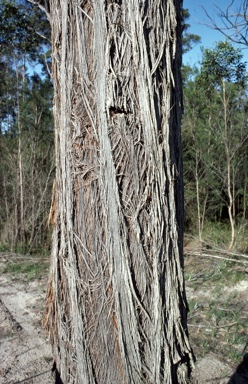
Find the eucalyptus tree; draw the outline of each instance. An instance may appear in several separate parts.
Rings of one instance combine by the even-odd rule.
[[[221,22],[216,22],[214,18],[206,11],[205,11],[210,21],[210,27],[220,32],[230,41],[234,43],[241,44],[247,46],[248,44],[248,0],[237,1],[233,0],[229,0],[226,5],[225,9],[220,8],[219,6],[215,5],[216,12]]]
[[[0,222],[0,242],[12,249],[18,247],[30,251],[35,248],[49,246],[50,240],[48,240],[49,232],[47,226],[47,219],[49,214],[50,198],[54,173],[54,140],[52,110],[52,85],[49,79],[42,79],[37,75],[30,77],[26,77],[22,97],[20,101],[20,116],[17,122],[15,107],[12,112],[8,105],[6,109],[6,115],[2,120],[2,134],[0,138],[1,163],[0,170],[1,199]],[[21,244],[19,219],[20,211],[19,170],[18,164],[19,136],[18,123],[22,125],[22,150],[21,154],[22,160],[23,193],[25,200],[23,205],[24,239]],[[8,98],[9,93],[5,90],[3,94],[3,101]]]
[[[29,181],[30,175],[29,170],[30,160],[34,158],[32,148],[29,144],[32,134],[27,135],[33,125],[29,122],[36,119],[35,115],[25,115],[26,111],[27,100],[30,104],[30,95],[34,90],[35,83],[28,72],[36,64],[41,62],[40,58],[49,48],[49,24],[43,14],[32,7],[30,3],[22,0],[0,0],[0,70],[1,82],[0,99],[1,129],[2,133],[1,142],[2,156],[1,160],[2,164],[0,178],[1,190],[3,190],[4,202],[1,214],[1,232],[0,241],[7,243],[13,249],[19,244],[23,245],[33,237],[31,227],[36,229],[36,234],[40,233],[35,222],[30,227],[30,219],[34,214],[30,216],[31,209],[29,195]],[[51,85],[46,95],[49,106],[42,101],[39,107],[44,108],[42,116],[39,120],[39,129],[43,131],[42,124],[43,117],[51,107]],[[47,80],[39,78],[41,88],[45,87]],[[51,130],[52,120],[50,116],[50,123],[46,129]],[[32,198],[38,203],[38,195]],[[42,169],[49,174],[50,164],[46,170]],[[43,72],[44,76],[47,64]],[[42,176],[39,180],[43,180]]]
[[[182,21],[182,45],[183,45],[182,49],[183,53],[185,53],[189,51],[197,44],[201,42],[201,38],[200,36],[189,32],[190,26],[191,25],[187,22],[190,16],[189,11],[188,9],[183,9],[182,16],[183,20]]]
[[[219,112],[219,106],[217,103],[217,97],[213,92],[211,98],[206,98],[205,89],[198,80],[200,73],[198,67],[189,71],[184,86],[184,110],[182,136],[183,149],[184,171],[185,197],[185,223],[188,230],[193,231],[197,228],[199,241],[202,242],[205,222],[212,219],[216,216],[216,211],[219,210],[221,197],[221,186],[219,180],[216,180],[213,170],[216,160],[216,154],[219,150],[214,132],[217,125],[216,116]]]
[[[52,31],[56,160],[56,174],[51,220],[54,224],[51,275],[47,296],[47,312],[46,323],[50,334],[56,366],[63,382],[67,384],[92,383],[146,383],[187,384],[194,358],[189,344],[186,320],[187,312],[183,272],[183,190],[180,133],[182,96],[181,89],[181,1],[174,0],[154,1],[101,1],[50,0],[50,18]]]
[[[23,141],[23,178],[25,197],[26,201],[24,213],[25,225],[25,245],[27,250],[30,251],[38,246],[45,248],[50,245],[50,236],[47,226],[47,222],[50,206],[52,186],[54,175],[54,138],[52,108],[53,88],[49,79],[42,79],[36,74],[26,79],[25,93],[25,97],[21,104],[21,122],[23,129],[22,135]]]
[[[247,139],[245,124],[245,116],[240,105],[240,96],[246,85],[246,69],[245,64],[242,60],[242,55],[239,49],[234,48],[229,42],[219,42],[214,49],[204,49],[201,71],[198,79],[199,83],[204,87],[206,96],[211,98],[213,94],[217,95],[219,102],[219,112],[216,116],[218,120],[217,128],[214,133],[221,149],[218,153],[221,154],[221,150],[225,155],[224,168],[221,160],[216,170],[216,174],[223,182],[223,187],[226,193],[228,200],[228,212],[231,229],[231,240],[229,250],[233,247],[235,239],[235,204],[236,176],[238,173],[238,165],[242,156],[241,151]]]

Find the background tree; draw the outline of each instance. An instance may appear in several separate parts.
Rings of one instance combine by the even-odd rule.
[[[230,44],[226,42],[219,42],[214,49],[203,50],[203,58],[201,67],[198,73],[191,75],[185,83],[185,111],[183,127],[184,157],[186,207],[186,217],[191,218],[196,216],[192,207],[197,205],[197,210],[199,238],[202,237],[199,228],[204,229],[200,223],[204,223],[203,211],[209,221],[224,221],[228,216],[232,231],[232,242],[228,245],[233,246],[235,235],[235,225],[236,217],[246,217],[242,214],[247,210],[241,207],[246,200],[245,193],[246,178],[244,170],[247,147],[247,114],[246,110],[247,98],[245,90],[246,84],[245,63],[243,63],[241,53]]]
[[[192,49],[194,46],[195,45],[201,42],[201,38],[199,35],[193,34],[189,32],[190,24],[187,23],[188,20],[190,16],[188,9],[183,9],[182,14],[183,19],[182,22],[182,37],[183,53],[185,53]]]
[[[47,239],[48,233],[45,223],[49,210],[49,194],[51,189],[53,162],[52,146],[53,126],[51,109],[52,105],[52,85],[47,76],[47,70],[49,62],[43,62],[44,54],[49,48],[49,25],[43,14],[26,2],[1,0],[0,5],[0,72],[2,83],[0,94],[0,112],[1,118],[0,125],[1,135],[0,139],[1,155],[0,186],[3,193],[1,204],[1,231],[0,240],[1,244],[12,249],[25,250],[48,244]],[[43,72],[40,76],[32,75],[33,69],[37,63],[43,65]]]
[[[207,91],[211,91],[213,87],[217,87],[217,91],[220,97],[222,109],[223,119],[219,119],[219,127],[221,131],[222,140],[226,157],[225,161],[226,167],[226,179],[225,181],[228,198],[228,211],[232,234],[229,249],[233,247],[235,236],[235,198],[234,194],[235,186],[234,174],[235,170],[233,163],[237,158],[237,154],[241,143],[236,143],[234,139],[234,126],[232,118],[233,104],[237,95],[237,86],[244,87],[245,78],[246,74],[245,69],[245,64],[241,61],[242,57],[241,53],[230,44],[226,42],[221,42],[216,45],[216,50],[205,50],[203,56],[202,67],[200,79],[204,84]],[[241,140],[246,140],[246,137]]]
[[[74,1],[50,2],[53,52],[53,71],[55,90],[56,181],[54,201],[55,221],[50,282],[47,297],[47,322],[57,367],[64,383],[186,383],[191,370],[192,352],[188,340],[186,318],[187,309],[183,273],[183,195],[180,136],[181,110],[181,1],[116,2],[84,2],[79,8]]]
[[[215,5],[216,10],[219,17],[222,23],[218,23],[205,11],[211,23],[209,26],[222,33],[226,38],[235,43],[242,44],[246,46],[248,45],[248,34],[247,36],[248,28],[248,0],[242,0],[237,8],[234,0],[231,1],[229,1],[227,8],[224,10],[219,7]]]
[[[216,122],[215,117],[219,110],[216,101],[216,96],[213,94],[211,100],[206,98],[205,89],[198,81],[199,69],[195,68],[192,72],[190,76],[184,85],[184,106],[183,129],[183,145],[184,167],[185,197],[185,223],[188,231],[194,232],[197,226],[198,236],[201,243],[203,240],[204,222],[214,216],[220,205],[221,195],[221,188],[219,183],[212,171],[218,149],[218,144],[216,141],[214,133]]]

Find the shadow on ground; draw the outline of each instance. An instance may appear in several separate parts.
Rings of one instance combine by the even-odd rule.
[[[228,382],[228,384],[247,384],[248,382],[248,354],[247,352],[244,356],[242,361],[238,366],[234,374],[233,374]]]

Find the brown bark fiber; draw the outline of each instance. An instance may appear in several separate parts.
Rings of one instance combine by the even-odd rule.
[[[51,0],[51,17],[53,53],[53,71],[55,91],[54,104],[56,147],[56,209],[50,281],[48,290],[46,323],[50,333],[56,364],[64,384],[186,383],[193,359],[187,335],[185,291],[183,273],[182,234],[183,218],[183,194],[180,135],[181,113],[181,86],[180,71],[181,59],[180,0],[140,1],[135,0],[103,1]]]

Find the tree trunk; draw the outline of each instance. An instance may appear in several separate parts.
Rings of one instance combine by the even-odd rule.
[[[54,104],[56,147],[56,185],[53,203],[56,208],[54,229],[51,273],[47,296],[47,323],[57,368],[64,383],[91,384],[186,383],[193,363],[193,355],[189,344],[186,320],[187,310],[183,273],[183,191],[180,136],[181,114],[181,79],[180,75],[181,55],[181,2],[176,0],[152,1],[125,0],[103,1],[51,0],[51,17],[53,52],[53,71],[55,90]]]
[[[16,76],[17,98],[17,115],[18,137],[18,168],[19,174],[18,172],[19,181],[18,179],[19,193],[19,197],[20,219],[18,227],[20,228],[20,237],[21,247],[25,246],[24,245],[25,224],[24,223],[24,196],[23,175],[23,163],[22,142],[22,127],[20,111],[20,97],[19,84],[18,61],[16,64]]]
[[[198,172],[199,164],[199,156],[198,151],[196,151],[195,156],[195,173],[196,191],[197,210],[198,222],[198,233],[200,244],[202,244],[203,225],[203,217],[201,213],[200,199],[199,180],[199,170]]]
[[[227,192],[229,201],[228,204],[228,210],[229,218],[231,229],[231,241],[228,248],[230,251],[233,247],[235,240],[235,216],[233,215],[234,211],[234,206],[235,202],[234,200],[234,196],[232,192],[231,162],[231,158],[229,144],[229,137],[228,126],[227,113],[228,103],[226,97],[226,85],[224,80],[223,78],[222,85],[223,100],[224,116],[224,141],[226,157],[227,167]]]

